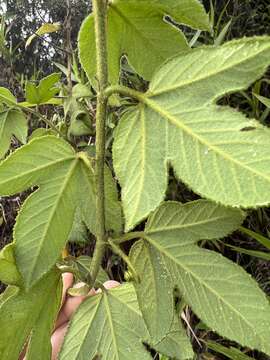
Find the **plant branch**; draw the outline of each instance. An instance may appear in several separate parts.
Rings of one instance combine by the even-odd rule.
[[[99,88],[97,96],[96,129],[96,159],[95,170],[96,192],[96,244],[91,265],[91,274],[93,285],[97,277],[104,254],[107,243],[107,238],[105,228],[105,201],[104,178],[105,148],[105,128],[107,108],[107,98],[105,93],[108,83],[107,45],[107,0],[92,0],[95,27],[96,51],[97,57],[97,77]]]

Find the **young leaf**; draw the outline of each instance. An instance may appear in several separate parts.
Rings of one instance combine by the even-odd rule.
[[[28,81],[26,84],[26,100],[29,104],[33,104],[38,105],[48,102],[51,99],[59,92],[59,88],[57,86],[56,88],[56,83],[60,81],[61,75],[60,73],[54,73],[46,77],[41,80],[38,86]]]
[[[28,132],[28,124],[27,120],[22,112],[14,109],[10,109],[0,112],[0,158],[4,157],[10,146],[11,138],[13,134],[22,144],[26,143],[27,136]]]
[[[230,209],[205,200],[200,200],[184,204],[173,202],[167,202],[161,205],[157,211],[149,218],[148,224],[145,230],[145,234],[150,242],[160,243],[164,246],[170,246],[171,249],[178,246],[181,240],[181,246],[192,244],[201,239],[211,239],[223,237],[235,230],[240,226],[244,219],[244,215],[239,209]],[[140,282],[134,284],[136,291],[140,308],[153,341],[158,341],[166,334],[170,332],[174,315],[173,296],[173,285],[171,275],[168,271],[166,262],[158,250],[140,240],[131,248],[130,257],[132,262],[140,278]]]
[[[114,231],[116,234],[122,232],[123,223],[121,203],[118,199],[118,194],[115,180],[113,179],[112,174],[109,168],[105,165],[104,177],[105,175],[105,198],[106,218],[105,216],[106,224],[106,229]],[[87,226],[90,231],[94,234],[96,233],[96,217],[95,206],[91,205],[94,203],[95,205],[95,193],[93,193],[91,182],[89,179],[89,181],[85,181],[78,195],[81,199],[82,219]],[[94,175],[94,171],[93,164],[89,162],[89,167],[92,171],[92,173],[88,171],[84,172],[86,178],[92,178]],[[93,200],[88,201],[84,194],[87,194]]]
[[[221,345],[221,344],[213,342],[214,341],[208,341],[206,344],[208,348],[218,353],[219,354],[225,355],[228,358],[232,360],[250,360],[254,359],[252,356],[252,358],[248,356],[242,352],[238,349],[233,347],[228,347],[230,348]]]
[[[117,83],[119,77],[121,56],[127,55],[129,62],[141,76],[148,80],[150,79],[155,69],[168,58],[183,50],[187,50],[188,46],[184,35],[179,29],[163,20],[165,12],[157,6],[151,1],[144,1],[139,4],[137,0],[131,0],[127,1],[117,1],[109,3],[108,16],[108,51],[110,82]],[[92,13],[84,22],[81,28],[79,36],[79,47],[80,61],[93,86],[96,73],[96,53],[94,37],[94,21]]]
[[[73,317],[58,360],[77,360],[92,359],[98,355],[102,357],[102,360],[109,360],[113,359],[124,360],[150,360],[151,357],[144,347],[142,341],[148,337],[148,334],[138,308],[136,301],[136,295],[132,285],[126,285],[115,289],[104,292],[102,294],[91,297],[82,303],[78,310]]]
[[[0,342],[0,359],[11,360],[18,359],[28,337],[33,329],[41,327],[42,331],[40,334],[41,338],[46,339],[46,343],[49,340],[49,344],[42,343],[43,350],[46,347],[50,347],[50,342],[49,331],[52,327],[52,323],[46,320],[46,324],[39,324],[39,317],[52,312],[52,308],[55,309],[55,304],[60,299],[56,292],[61,274],[53,270],[37,284],[27,293],[22,289],[14,291],[15,288],[8,288],[11,293],[1,305],[0,308],[0,329],[1,333]],[[48,354],[42,354],[42,360],[49,359]],[[40,352],[34,355],[37,357],[31,359],[35,359],[40,356]],[[50,320],[54,320],[50,315]]]
[[[28,38],[26,42],[25,47],[27,48],[37,36],[42,36],[46,34],[55,32],[59,31],[61,27],[60,23],[44,23],[41,27],[37,29],[37,31]]]
[[[191,244],[185,231],[174,232],[166,238],[151,235],[159,231],[165,225],[163,220],[158,221],[155,213],[150,219],[145,230],[147,240],[159,253],[166,265],[170,276],[174,278],[172,283],[178,287],[185,300],[206,325],[223,336],[238,342],[244,346],[257,349],[266,353],[270,354],[269,334],[270,324],[270,305],[265,295],[254,280],[240,267],[215,252],[203,249]],[[210,239],[216,236],[211,225],[208,230],[202,226],[202,234],[204,238]],[[195,234],[192,242],[202,239],[195,225]],[[216,228],[222,227],[222,222],[216,221]],[[193,234],[193,228],[191,224],[189,233]]]
[[[0,103],[2,102],[8,105],[15,105],[17,104],[17,100],[11,92],[7,89],[3,87],[0,87]]]
[[[203,196],[226,205],[249,207],[254,207],[270,204],[270,185],[269,160],[270,132],[268,128],[262,126],[254,120],[249,120],[242,114],[228,107],[216,106],[215,101],[225,94],[237,91],[245,88],[262,75],[270,62],[270,37],[257,37],[231,41],[220,47],[207,47],[195,49],[179,56],[166,63],[153,78],[148,93],[140,96],[143,103],[125,114],[121,120],[116,131],[113,151],[115,171],[122,188],[122,197],[127,230],[131,229],[157,207],[164,197],[167,186],[167,163],[172,165],[178,177],[195,191]],[[252,127],[253,131],[243,131],[248,127]]]
[[[260,95],[254,93],[253,95],[263,104],[268,108],[270,108],[270,99]]]

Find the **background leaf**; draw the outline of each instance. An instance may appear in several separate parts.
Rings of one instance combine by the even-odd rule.
[[[10,109],[0,112],[0,158],[4,157],[10,146],[11,138],[13,134],[21,143],[25,144],[27,139],[28,129],[28,122],[23,113],[20,111],[13,109]]]
[[[60,30],[61,26],[60,23],[44,23],[41,27],[37,29],[37,31],[28,38],[26,42],[25,47],[27,48],[37,36],[42,36],[46,34],[55,32],[59,30]]]
[[[57,94],[60,90],[57,86],[56,88],[56,83],[60,81],[61,75],[60,73],[54,73],[46,77],[41,80],[38,86],[28,81],[26,84],[26,101],[30,104],[34,104],[39,105],[45,103],[46,103]]]

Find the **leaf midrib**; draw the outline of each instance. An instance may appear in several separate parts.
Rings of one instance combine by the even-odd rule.
[[[27,175],[36,173],[55,165],[62,163],[60,162],[65,162],[69,160],[73,160],[76,159],[74,155],[64,158],[60,159],[53,162],[48,163],[48,164],[37,167],[33,170],[33,169],[30,170],[20,174],[21,175],[14,176],[8,179],[3,182],[0,182],[0,186],[2,186],[11,181],[11,178],[14,182],[14,180],[18,180],[23,177]],[[9,193],[8,193],[7,196],[11,194]],[[2,196],[5,196],[3,193]]]
[[[216,146],[208,142],[203,138],[195,133],[194,133],[192,129],[188,127],[182,122],[176,118],[167,111],[161,108],[156,101],[154,101],[146,97],[143,97],[143,101],[145,105],[146,105],[151,109],[158,114],[163,118],[168,121],[174,126],[178,128],[188,134],[191,138],[195,139],[204,146],[210,151],[211,149],[215,153],[219,155],[227,161],[231,162],[244,169],[270,182],[270,176],[265,175],[265,174],[258,171],[253,168],[251,168],[247,165],[240,162],[234,158],[229,156],[228,154],[221,150]],[[141,111],[144,111],[143,107]]]
[[[135,25],[135,24],[130,21],[116,5],[110,4],[110,8],[117,13],[118,16],[124,20],[124,26],[125,28],[127,23],[134,31],[134,32],[138,34],[139,38],[141,38],[143,39],[145,43],[149,44],[150,46],[153,50],[156,56],[162,61],[164,61],[164,59],[157,50],[154,44],[146,37],[144,35]],[[128,52],[127,55],[129,56]],[[160,20],[163,21],[163,19]],[[170,26],[170,24],[167,25]],[[179,33],[181,33],[180,30]],[[123,55],[122,53],[121,56]]]
[[[45,227],[42,235],[40,238],[42,241],[39,242],[38,251],[35,257],[31,268],[29,267],[29,277],[28,284],[33,278],[34,273],[35,275],[35,270],[38,263],[39,262],[40,254],[44,244],[44,241],[46,238],[50,225],[55,213],[61,199],[69,183],[70,179],[71,179],[79,161],[80,161],[79,158],[75,158],[68,171],[65,177],[65,179],[61,187],[55,202],[55,204],[52,209],[49,218]]]
[[[215,222],[219,220],[223,220],[224,219],[224,215],[223,217],[218,216],[220,217],[212,217],[210,220],[208,219],[192,223],[184,224],[179,224],[168,226],[165,228],[157,228],[151,229],[147,229],[145,233],[148,234],[154,234],[158,232],[165,232],[169,231],[176,230],[182,231],[180,230],[195,226],[203,225],[209,223]],[[151,225],[152,227],[152,224]]]
[[[108,299],[109,294],[108,296],[105,292],[103,295],[104,303],[106,311],[109,324],[111,331],[112,340],[114,345],[116,358],[118,360],[120,360],[117,343],[116,336],[114,330],[113,320],[112,317],[110,309],[110,307]]]
[[[212,293],[225,305],[228,307],[239,317],[253,330],[254,326],[250,324],[248,320],[244,318],[242,314],[229,303],[222,298],[218,293],[202,280],[195,274],[192,272],[190,268],[186,267],[181,263],[167,251],[161,246],[155,242],[151,240],[152,239],[146,236],[146,239],[160,252],[170,260],[174,264],[177,266],[181,267],[184,271],[184,272],[189,274]],[[261,340],[263,344],[265,343],[265,339],[261,338],[257,333],[255,333]],[[193,245],[189,247],[196,247]]]
[[[156,96],[173,91],[177,89],[181,89],[182,87],[189,86],[193,85],[194,83],[209,79],[214,76],[216,76],[225,72],[236,66],[238,66],[250,61],[252,59],[257,57],[261,53],[265,52],[266,50],[267,49],[262,49],[262,50],[251,56],[247,58],[245,58],[239,62],[236,62],[228,66],[221,69],[220,71],[211,73],[208,72],[202,76],[195,79],[195,81],[191,78],[192,79],[187,79],[187,81],[181,83],[180,85],[178,84],[174,86],[168,87],[161,90],[155,92],[155,88],[149,90],[148,95],[152,97]],[[193,51],[199,52],[202,49],[194,49]],[[210,50],[213,51],[217,51],[214,47]],[[153,81],[155,80],[154,78]],[[160,79],[159,82],[160,84]]]

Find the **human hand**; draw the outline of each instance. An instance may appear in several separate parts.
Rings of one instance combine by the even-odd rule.
[[[51,360],[56,360],[64,340],[65,335],[68,327],[69,322],[72,316],[81,303],[89,296],[94,296],[102,290],[97,290],[91,289],[87,296],[82,296],[72,297],[67,295],[68,289],[73,286],[74,279],[72,273],[65,273],[62,275],[63,279],[63,284],[62,305],[56,322],[54,331],[51,338],[52,350],[52,355]],[[103,284],[106,289],[110,289],[120,285],[117,281],[110,280]],[[83,283],[80,283],[74,286],[79,287],[83,285]],[[22,360],[26,360],[25,356]]]

